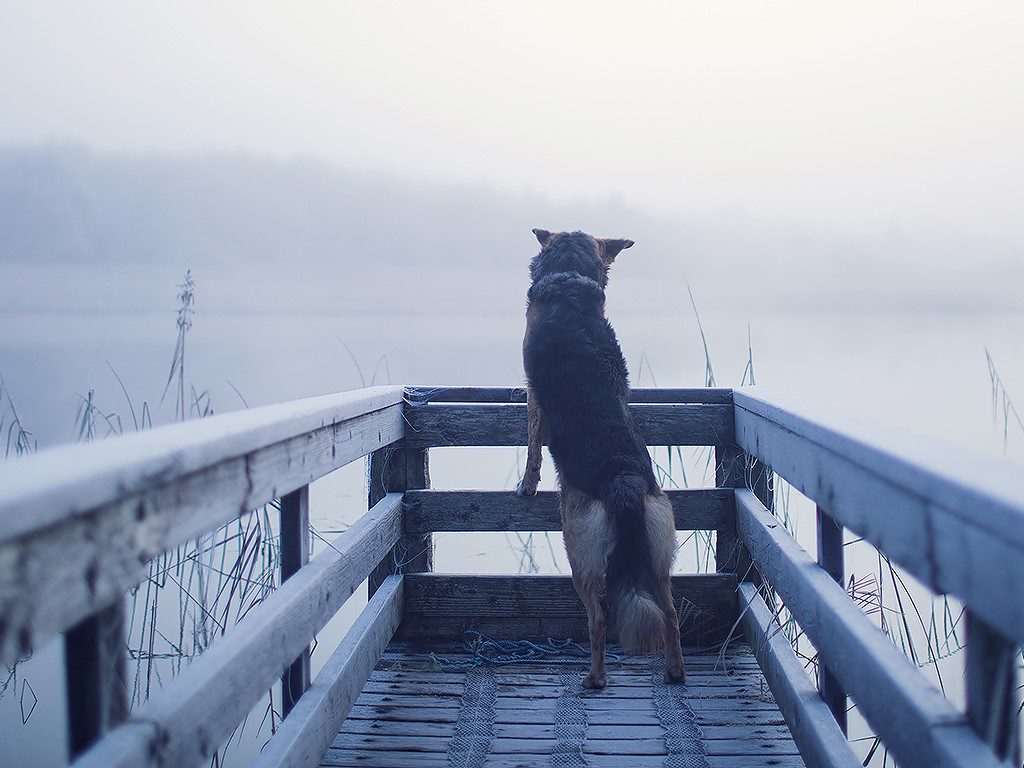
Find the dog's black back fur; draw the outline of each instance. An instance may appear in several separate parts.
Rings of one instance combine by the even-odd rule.
[[[555,234],[530,264],[532,283],[528,293],[528,330],[524,343],[524,365],[531,390],[541,410],[551,453],[563,485],[575,488],[605,502],[614,523],[616,539],[609,561],[607,577],[609,591],[634,585],[653,591],[654,580],[644,519],[644,498],[659,491],[649,453],[628,409],[629,388],[627,367],[616,336],[604,313],[607,266],[601,261],[597,241],[583,232]]]

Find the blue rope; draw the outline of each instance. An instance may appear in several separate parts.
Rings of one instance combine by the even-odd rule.
[[[547,638],[546,643],[537,643],[527,640],[496,640],[474,630],[466,630],[463,635],[463,650],[472,657],[464,661],[452,661],[431,652],[430,657],[436,667],[446,671],[465,671],[486,665],[500,666],[528,662],[563,663],[577,663],[582,659],[590,659],[590,650],[570,638],[560,639]],[[621,660],[621,655],[610,650],[605,652],[607,660],[613,662]]]

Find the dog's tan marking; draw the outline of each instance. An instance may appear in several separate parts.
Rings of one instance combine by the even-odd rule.
[[[591,670],[582,682],[585,688],[603,688],[607,682],[605,663],[606,619],[600,600],[604,587],[606,569],[614,538],[611,522],[603,503],[577,490],[563,487],[560,496],[564,541],[572,573],[573,583],[587,611],[592,653]]]
[[[665,615],[665,639],[666,679],[671,682],[680,682],[686,678],[682,654],[678,618],[671,587],[671,570],[676,550],[674,514],[670,500],[661,490],[658,493],[647,497],[645,504],[645,518],[653,568],[658,578],[659,587],[658,602]]]
[[[629,248],[635,244],[633,240],[612,238],[595,238],[598,248],[598,254],[602,261],[606,266],[612,264],[619,253],[623,250]]]

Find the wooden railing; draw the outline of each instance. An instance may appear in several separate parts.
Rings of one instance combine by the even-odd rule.
[[[832,727],[836,723],[845,731],[847,694],[902,768],[945,766],[977,767],[1019,763],[1017,666],[1024,630],[1024,471],[925,440],[910,439],[874,424],[787,402],[784,398],[764,399],[759,392],[734,391],[736,444],[818,505],[818,562],[813,561],[752,491],[736,491],[737,528],[757,574],[769,583],[817,650],[826,673],[820,676],[821,695],[836,719],[824,717],[820,698],[810,695],[803,675],[784,642],[755,642],[772,633],[773,618],[752,582],[740,585],[742,617],[762,666],[805,757],[813,764],[837,765],[839,735]],[[952,594],[966,605],[968,621],[966,656],[966,716],[958,711],[862,612],[842,587],[844,527],[864,539],[936,594]]]
[[[521,500],[511,492],[430,490],[428,452],[436,446],[525,445],[526,419],[523,389],[384,387],[225,415],[89,446],[58,449],[0,467],[0,662],[9,662],[64,633],[71,754],[77,766],[186,766],[206,762],[269,687],[281,678],[286,717],[257,760],[259,767],[316,765],[391,638],[455,642],[467,626],[506,636],[585,635],[585,618],[567,576],[493,577],[433,574],[433,533],[455,531],[539,531],[560,529],[557,497],[552,492]],[[736,390],[635,390],[631,407],[649,445],[715,446],[716,488],[670,492],[678,529],[717,531],[717,573],[674,577],[677,599],[691,602],[683,630],[688,642],[721,642],[738,624],[746,633],[808,766],[857,766],[844,735],[848,695],[901,766],[993,766],[1016,750],[1017,647],[1024,637],[1024,483],[1018,472],[986,464],[984,485],[964,478],[965,455],[892,438],[870,427]],[[123,681],[123,594],[145,578],[150,559],[276,498],[281,502],[281,586],[180,674],[129,716]],[[968,606],[967,713],[960,714],[865,616],[842,587],[844,527],[867,540],[935,592],[953,594]],[[368,454],[370,510],[314,559],[308,559],[309,483]],[[773,471],[818,504],[819,540],[817,564],[771,514]],[[372,598],[314,680],[309,675],[309,643],[365,579]],[[758,590],[773,588],[820,653],[820,692],[809,680]]]
[[[286,708],[310,708],[312,689],[294,701],[308,682],[308,644],[401,537],[402,495],[389,494],[308,565],[308,486],[311,482],[404,436],[403,389],[386,387],[311,399],[162,428],[98,444],[58,449],[0,467],[0,662],[11,662],[59,633],[65,633],[70,751],[76,766],[187,766],[206,761],[273,683],[284,675]],[[274,499],[281,499],[282,586],[177,677],[129,717],[124,678],[123,593],[147,577],[150,559]],[[389,582],[343,643],[353,660],[376,660],[401,617],[401,586],[398,578]],[[276,743],[264,762],[281,749]]]

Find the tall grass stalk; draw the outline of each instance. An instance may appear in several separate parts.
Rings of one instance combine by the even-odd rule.
[[[996,429],[1001,433],[1004,453],[1008,453],[1011,428],[1024,435],[1024,420],[1011,398],[999,374],[992,356],[989,350],[985,348],[986,361],[990,378],[993,422]]]
[[[195,298],[195,282],[190,270],[187,270],[182,283],[177,286],[179,290],[178,297],[179,304],[176,321],[177,335],[175,348],[165,388],[161,396],[161,404],[174,383],[176,391],[175,408],[175,419],[180,421],[187,418],[186,403],[185,365],[186,338],[193,324]]]
[[[4,436],[5,445],[4,454],[5,459],[29,454],[35,452],[38,446],[35,436],[26,428],[18,410],[2,376],[0,376],[0,435]]]

